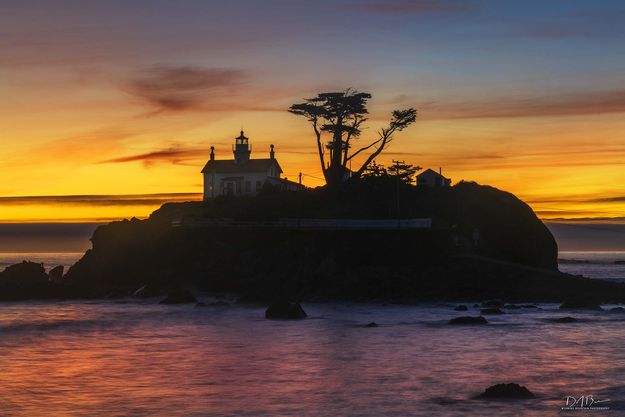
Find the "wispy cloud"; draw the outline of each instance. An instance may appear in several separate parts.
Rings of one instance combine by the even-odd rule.
[[[500,97],[495,99],[470,101],[453,103],[449,102],[428,102],[419,107],[421,116],[428,119],[494,118],[504,118],[582,115],[613,113],[625,112],[625,90],[580,92],[563,94],[552,96],[528,97]]]
[[[199,200],[203,194],[200,193],[159,193],[155,194],[135,194],[113,195],[72,195],[50,196],[28,196],[0,197],[0,206],[5,205],[34,205],[49,204],[60,205],[83,206],[149,206],[160,205],[167,202],[175,202]]]
[[[211,109],[223,109],[223,101],[237,93],[247,82],[247,76],[245,72],[240,70],[223,68],[206,68],[190,66],[155,66],[138,72],[126,85],[125,89],[130,93],[140,98],[158,111],[206,110]]]
[[[140,161],[149,166],[158,162],[165,162],[175,164],[182,164],[188,161],[201,159],[206,156],[207,150],[204,148],[193,148],[171,147],[165,149],[119,157],[104,160],[99,163],[123,163]]]
[[[446,13],[454,13],[468,10],[467,2],[463,2],[452,0],[395,0],[381,1],[367,1],[361,6],[367,11],[377,13],[402,14],[400,13],[421,14]]]
[[[625,202],[625,196],[612,196],[614,197],[596,198],[588,201],[591,201],[589,202],[602,203],[621,203]]]

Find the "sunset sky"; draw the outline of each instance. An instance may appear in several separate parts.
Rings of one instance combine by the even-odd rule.
[[[394,108],[416,107],[419,112],[418,122],[398,136],[381,163],[397,158],[425,167],[440,168],[454,181],[472,180],[512,192],[529,203],[542,218],[625,218],[625,2],[614,0],[487,1],[419,0],[263,0],[196,1],[188,0],[53,0],[0,0],[0,222],[89,221],[147,215],[164,201],[198,199],[203,183],[200,171],[213,144],[218,158],[232,158],[230,146],[242,126],[253,145],[252,157],[266,157],[271,142],[287,177],[294,179],[302,171],[305,185],[321,185],[313,134],[304,120],[285,111],[290,105],[319,92],[353,88],[371,93],[369,126],[361,140],[371,139]]]

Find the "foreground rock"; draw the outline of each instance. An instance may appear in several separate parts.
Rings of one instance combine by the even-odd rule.
[[[476,325],[488,324],[488,322],[485,318],[480,316],[476,317],[466,316],[462,316],[464,317],[459,317],[451,319],[448,323],[452,325],[471,325],[478,324]]]
[[[560,309],[575,309],[596,310],[602,310],[600,303],[592,299],[587,299],[581,298],[579,299],[572,299],[564,301],[560,306]]]
[[[488,315],[504,314],[504,313],[501,309],[497,308],[485,308],[480,311],[481,314]]]
[[[176,290],[168,293],[167,297],[159,302],[159,304],[180,304],[193,303],[197,303],[197,300],[195,296],[187,290],[182,289],[180,290]]]
[[[482,302],[482,307],[493,308],[500,308],[504,307],[504,303],[502,301],[498,300],[487,300],[489,301]]]
[[[553,319],[552,321],[555,323],[573,323],[578,321],[576,318],[568,316],[564,317],[562,317]]]
[[[62,283],[64,268],[61,264],[51,269],[48,274],[49,278],[49,280],[55,283]]]
[[[371,322],[364,326],[366,327],[369,328],[374,328],[380,326],[375,322]]]
[[[272,303],[267,309],[265,313],[265,318],[270,319],[303,319],[308,316],[299,303],[284,300],[280,300]]]
[[[518,399],[528,399],[535,398],[535,395],[525,387],[514,383],[509,383],[505,384],[498,384],[488,387],[484,392],[477,396],[478,399],[486,399],[503,400],[507,399],[511,400]]]
[[[56,284],[50,281],[49,277],[42,264],[38,263],[24,261],[24,262],[9,266],[0,273],[0,300],[7,300],[44,299],[49,298],[62,298],[62,286]]]
[[[46,283],[50,280],[42,264],[33,262],[23,261],[23,262],[6,267],[0,276],[2,283],[10,284],[14,284],[22,286],[36,285],[39,284]]]

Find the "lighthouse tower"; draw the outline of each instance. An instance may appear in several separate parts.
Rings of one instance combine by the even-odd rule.
[[[249,139],[244,134],[242,129],[239,136],[235,139],[235,143],[233,146],[233,151],[234,155],[235,163],[242,164],[246,163],[250,160],[251,150],[249,143]]]

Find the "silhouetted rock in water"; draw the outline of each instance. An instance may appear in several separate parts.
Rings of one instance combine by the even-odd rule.
[[[498,300],[490,300],[482,302],[482,307],[489,307],[500,308],[504,307],[504,303],[502,301]]]
[[[467,311],[468,309],[469,308],[465,305],[460,305],[456,307],[453,309],[456,311]]]
[[[567,300],[562,303],[559,308],[562,309],[576,309],[597,310],[602,310],[600,303],[595,300],[588,298],[589,299],[583,298],[579,298],[577,299],[573,299]]]
[[[480,313],[485,315],[489,315],[504,314],[504,313],[501,309],[497,308],[488,308],[480,310]]]
[[[517,399],[528,399],[535,398],[535,395],[525,387],[514,383],[509,383],[505,384],[498,384],[488,387],[484,392],[477,396],[478,399],[492,399],[496,400]]]
[[[618,260],[614,262],[614,264],[619,265],[625,265],[625,260]]]
[[[61,283],[62,281],[64,269],[65,268],[61,265],[60,265],[53,268],[49,271],[48,276],[50,281],[56,283]]]
[[[370,328],[378,327],[378,324],[375,322],[371,322],[367,324],[366,323],[365,327]]]
[[[40,284],[49,282],[49,278],[42,264],[33,262],[23,261],[23,262],[6,267],[0,276],[2,283],[11,283],[24,286]]]
[[[619,307],[614,307],[609,310],[611,312],[625,312],[625,308],[623,307],[617,306]]]
[[[553,319],[550,321],[553,321],[555,323],[573,323],[578,321],[576,318],[568,316],[564,317],[562,317]]]
[[[523,308],[519,305],[513,304],[507,304],[503,306],[503,308],[508,309],[519,309]]]
[[[299,303],[284,300],[280,300],[272,303],[267,309],[265,313],[265,318],[270,319],[302,319],[307,317],[307,315]]]
[[[476,303],[477,304],[473,304],[474,309],[475,308],[479,308],[480,306],[480,305]]]
[[[538,309],[539,307],[535,305],[531,304],[525,304],[521,306],[522,308],[533,309]]]
[[[42,264],[24,261],[20,263],[6,267],[0,274],[0,300],[18,300],[44,298],[61,298],[60,286],[50,281]]]
[[[206,307],[209,305],[203,302],[197,302],[194,307]]]
[[[53,282],[46,272],[42,264],[32,262],[24,261],[7,267],[0,274],[0,300],[9,300],[46,299],[84,298],[91,297],[95,294],[101,297],[104,294],[98,289],[92,289],[89,291],[84,291],[80,288],[73,286],[63,278],[58,279],[61,268],[54,268],[52,274]]]
[[[157,285],[151,284],[146,284],[132,292],[132,296],[136,298],[148,298],[157,297],[162,295],[162,291]]]
[[[485,318],[480,316],[476,317],[466,316],[462,316],[464,317],[459,317],[451,319],[448,323],[452,325],[470,325],[477,324],[479,325],[484,324],[488,324],[488,322]]]
[[[175,290],[168,293],[167,297],[159,302],[159,304],[180,304],[193,303],[197,303],[197,299],[193,294],[186,290],[182,289],[178,290]]]

